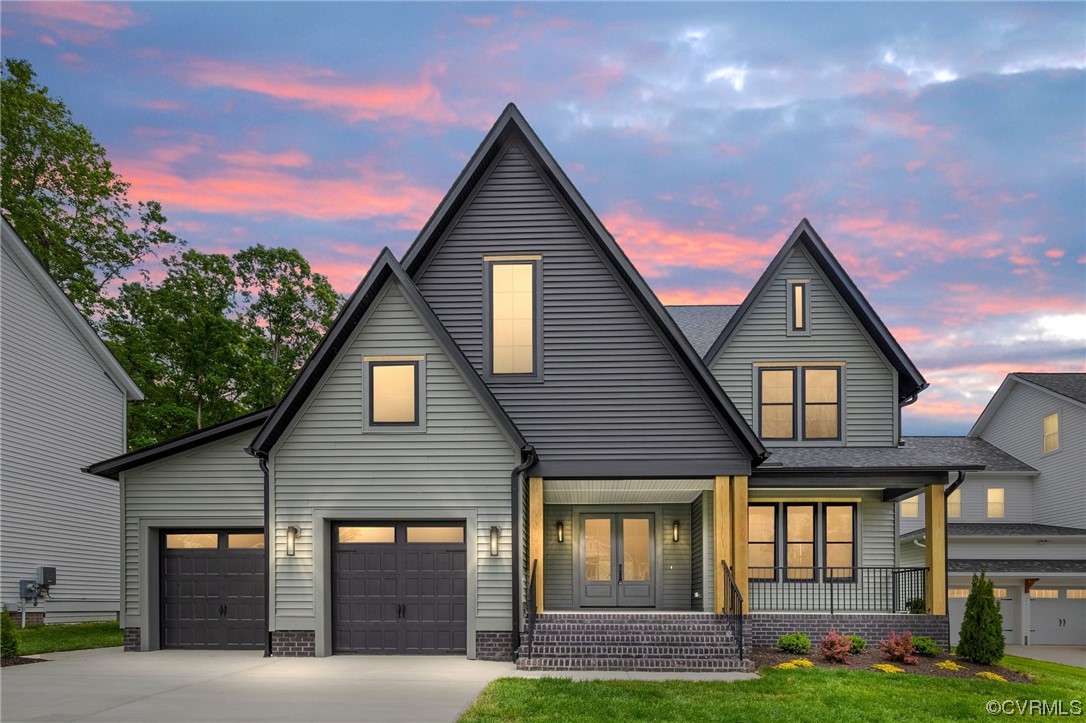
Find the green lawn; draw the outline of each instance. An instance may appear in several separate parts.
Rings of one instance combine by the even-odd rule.
[[[763,679],[731,683],[715,682],[571,681],[567,679],[501,679],[488,686],[461,719],[461,723],[492,721],[809,721],[813,722],[991,720],[984,706],[990,700],[1062,700],[1067,709],[1072,699],[1082,700],[1086,691],[1086,669],[1009,657],[1002,664],[1033,675],[1036,684],[1031,685],[854,670],[805,669],[794,671],[763,670]]]
[[[48,625],[15,630],[20,655],[24,655],[117,646],[123,645],[123,634],[117,622],[94,622],[62,625]]]

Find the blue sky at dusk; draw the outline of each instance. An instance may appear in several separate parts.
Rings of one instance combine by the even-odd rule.
[[[233,251],[252,244],[296,246],[345,294],[354,289],[383,245],[402,255],[507,102],[514,101],[664,303],[738,303],[802,217],[809,218],[933,386],[905,414],[905,433],[963,433],[1008,371],[1086,371],[1086,3],[776,4],[84,3],[4,2],[0,9],[4,56],[29,59],[43,82],[106,147],[116,169],[132,185],[131,198],[160,200],[173,231],[201,250]]]

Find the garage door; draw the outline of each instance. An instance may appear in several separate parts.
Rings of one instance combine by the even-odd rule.
[[[1030,644],[1048,644],[1081,645],[1086,644],[1086,588],[1050,588],[1046,589],[1035,587],[1031,590],[1030,616],[1032,632]]]
[[[1003,620],[1004,639],[1009,644],[1015,644],[1019,643],[1016,629],[1018,617],[1016,595],[1020,592],[1013,588],[997,588],[993,590],[999,604]],[[964,618],[965,606],[970,587],[954,587],[950,588],[948,592],[948,611],[950,619],[950,636],[952,646],[958,643],[961,625]]]
[[[264,601],[265,560],[263,532],[259,530],[180,530],[162,532],[162,648],[263,649],[265,634]]]
[[[341,653],[386,654],[466,654],[467,591],[465,531],[463,523],[352,523],[342,522],[333,527],[333,592],[334,652]]]

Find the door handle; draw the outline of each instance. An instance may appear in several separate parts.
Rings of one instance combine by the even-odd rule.
[[[226,615],[227,610],[227,606],[225,605],[220,605],[219,609],[219,613],[221,617]]]
[[[623,565],[621,562],[618,566],[618,582],[621,584],[623,581]]]

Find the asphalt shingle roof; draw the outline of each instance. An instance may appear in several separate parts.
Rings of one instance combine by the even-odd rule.
[[[665,307],[676,323],[699,355],[703,358],[740,306],[737,305],[685,305]]]
[[[1000,560],[952,559],[947,561],[948,571],[953,572],[978,572],[982,570],[988,573],[1013,572],[1062,573],[1079,573],[1086,572],[1086,560]]]
[[[758,469],[767,471],[778,469],[953,469],[970,468],[1009,472],[1034,472],[1033,468],[981,439],[965,437],[905,437],[901,446],[873,448],[841,447],[769,447],[771,455]]]
[[[1032,536],[1051,537],[1081,535],[1086,537],[1086,529],[1029,523],[948,523],[946,527],[948,536]],[[925,533],[924,528],[901,534],[901,539],[914,539],[923,537]]]
[[[1045,388],[1061,395],[1079,402],[1086,403],[1086,373],[1046,373],[1014,372],[1013,376]]]
[[[1013,472],[1036,472],[1034,468],[981,438],[948,436],[905,436],[904,440],[906,447],[921,453],[927,452],[937,456],[944,456],[975,464],[984,464],[986,471]]]

